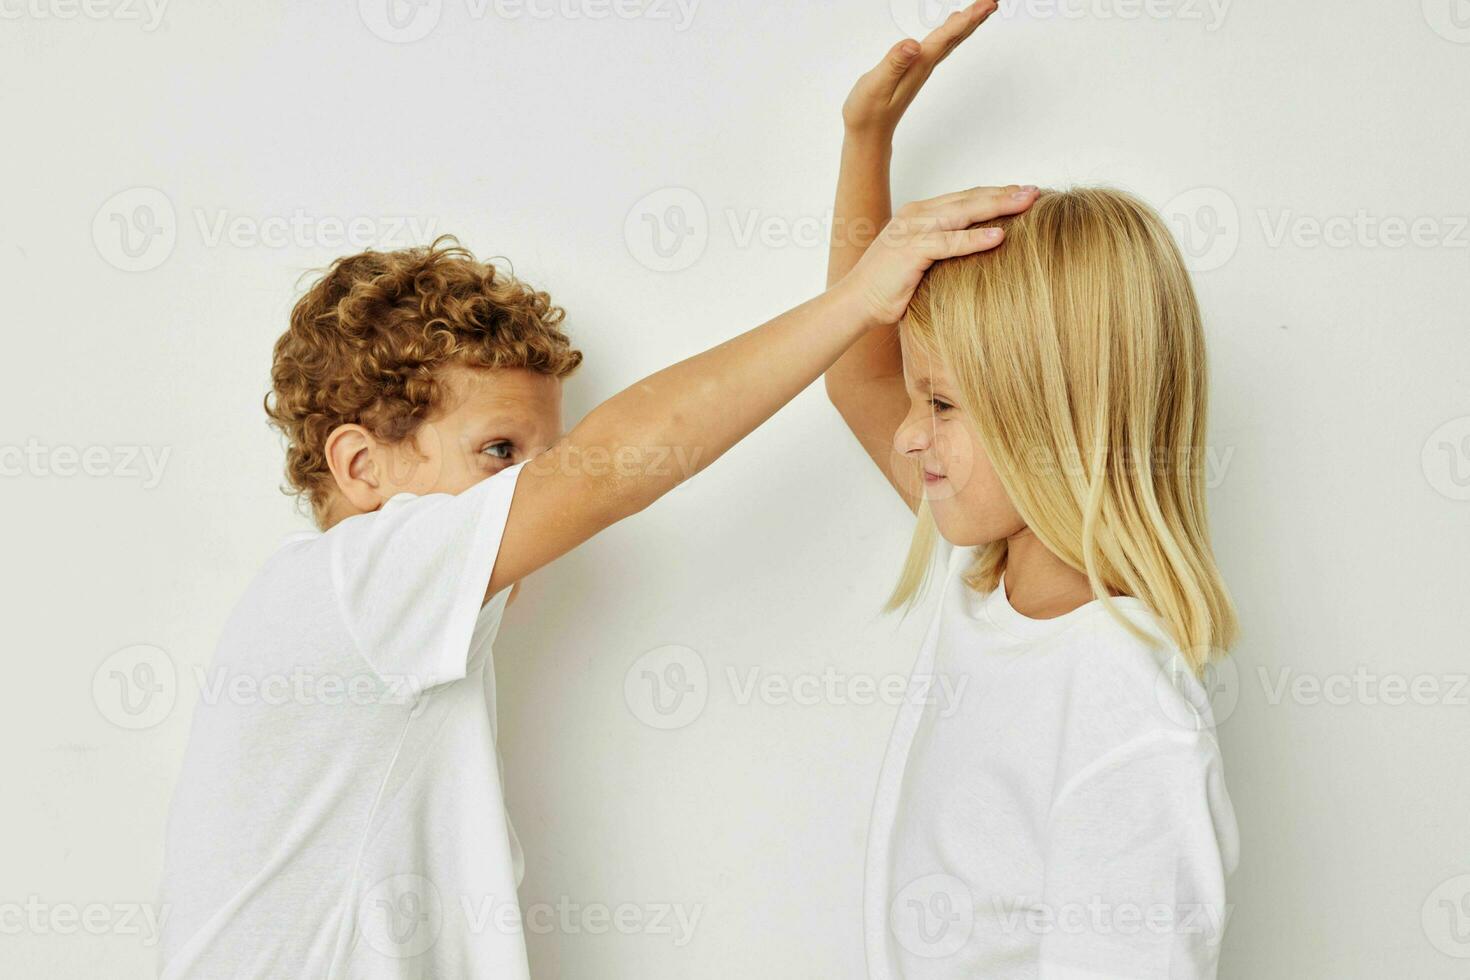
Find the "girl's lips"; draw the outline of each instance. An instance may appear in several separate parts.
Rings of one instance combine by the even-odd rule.
[[[926,484],[936,483],[944,479],[943,475],[934,473],[926,469],[923,472],[923,477]]]

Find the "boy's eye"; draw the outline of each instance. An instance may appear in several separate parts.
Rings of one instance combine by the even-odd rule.
[[[514,445],[507,441],[500,441],[488,445],[481,450],[481,454],[485,454],[497,459],[509,459],[513,456],[514,450]]]

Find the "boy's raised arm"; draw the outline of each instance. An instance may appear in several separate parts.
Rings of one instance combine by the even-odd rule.
[[[979,188],[905,206],[847,274],[819,297],[710,350],[655,373],[603,403],[547,452],[527,462],[520,475],[486,597],[493,595],[617,521],[639,511],[722,455],[828,369],[844,350],[869,329],[899,320],[925,271],[935,261],[992,247],[1000,238],[995,230],[971,227],[1005,213],[1004,194],[996,188]]]
[[[841,280],[858,262],[876,233],[890,217],[890,165],[894,133],[902,116],[937,65],[997,9],[996,0],[981,0],[953,14],[921,43],[909,38],[895,45],[875,68],[859,78],[843,106],[844,138],[832,226],[828,273],[828,284]],[[894,467],[893,439],[908,410],[909,399],[904,387],[896,321],[875,326],[864,333],[824,375],[828,395],[861,444],[911,509],[916,508],[923,491],[916,474],[905,467]],[[1000,214],[1023,210],[1031,201],[1021,200],[996,212]]]

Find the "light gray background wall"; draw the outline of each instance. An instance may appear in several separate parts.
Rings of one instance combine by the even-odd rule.
[[[554,292],[588,361],[568,393],[570,420],[644,373],[713,344],[809,296],[823,281],[822,235],[841,133],[836,110],[852,80],[900,35],[948,8],[915,0],[790,3],[423,0],[389,20],[380,0],[293,5],[123,0],[1,0],[0,270],[6,383],[0,386],[6,649],[0,720],[5,755],[0,864],[0,974],[25,977],[148,976],[164,811],[216,632],[237,594],[280,536],[302,524],[278,488],[281,452],[258,407],[298,275],[360,244],[398,246],[450,231]],[[945,68],[902,129],[895,174],[901,199],[989,182],[1114,182],[1165,209],[1196,266],[1213,355],[1212,509],[1220,556],[1246,629],[1216,704],[1244,844],[1222,974],[1233,980],[1462,977],[1470,967],[1470,713],[1464,608],[1470,547],[1470,200],[1465,193],[1470,10],[1466,0],[1267,4],[1193,0],[1018,1]],[[906,543],[906,517],[813,390],[701,478],[531,580],[506,620],[497,654],[509,802],[530,856],[523,903],[624,914],[632,935],[557,913],[530,937],[538,977],[858,977],[861,863],[870,796],[894,707],[864,687],[906,673],[918,630],[875,615]],[[706,678],[672,719],[653,711],[643,671],[678,661]],[[661,909],[699,916],[691,938],[682,931]]]

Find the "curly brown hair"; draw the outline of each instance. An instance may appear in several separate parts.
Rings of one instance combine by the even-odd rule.
[[[387,252],[368,251],[337,259],[294,305],[287,330],[274,345],[271,392],[265,397],[265,413],[287,439],[286,491],[308,499],[319,522],[334,484],[324,455],[327,438],[337,426],[354,422],[388,443],[406,439],[441,406],[442,386],[436,375],[449,364],[488,368],[522,368],[555,377],[566,377],[583,359],[559,327],[565,315],[548,297],[492,264],[479,261],[451,236],[440,236],[432,245]]]

